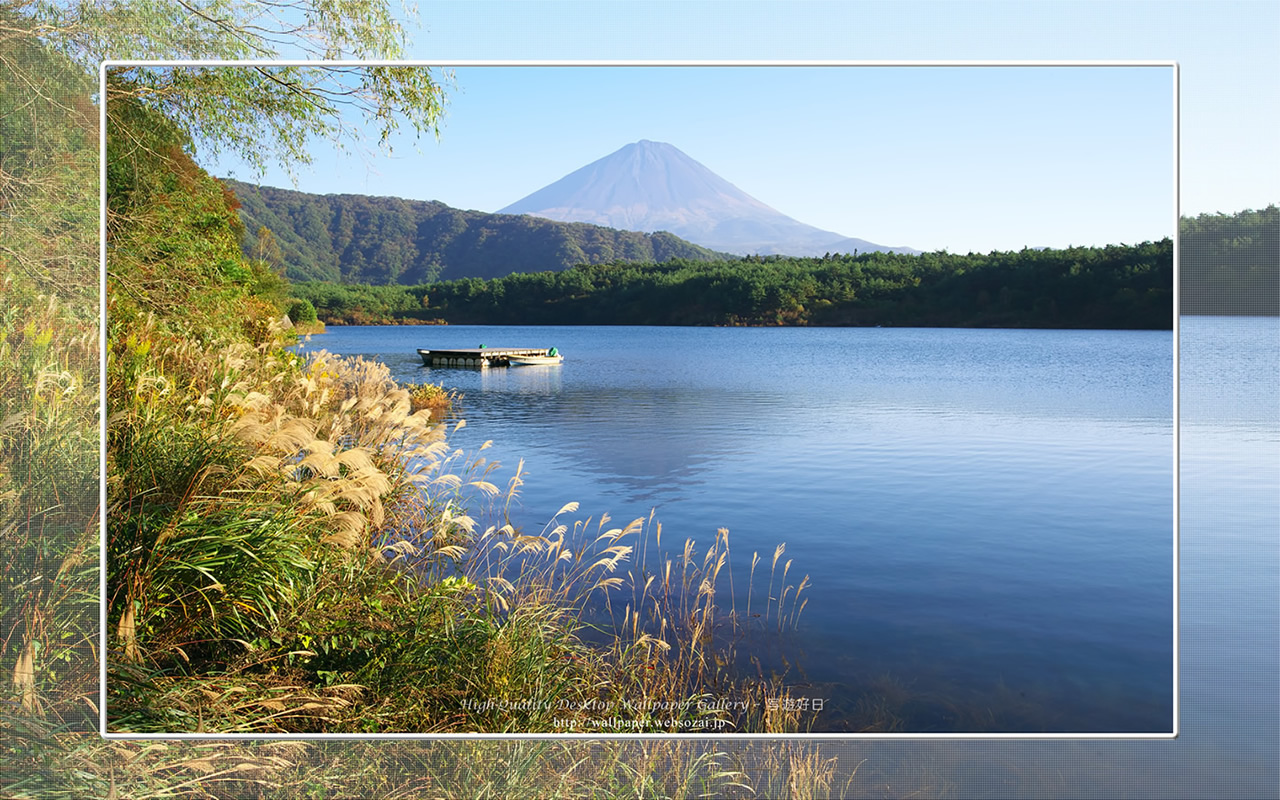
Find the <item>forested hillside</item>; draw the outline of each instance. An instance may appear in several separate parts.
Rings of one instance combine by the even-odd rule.
[[[924,324],[1034,324],[1101,324],[1107,327],[1150,327],[1150,318],[1127,322],[1134,300],[1122,292],[1076,321],[1059,307],[1064,303],[1080,312],[1079,279],[1064,298],[1054,293],[1065,285],[1056,274],[1044,273],[1049,283],[1038,287],[1024,281],[1025,273],[973,292],[971,309],[961,299],[930,296],[925,316],[871,312],[867,301],[881,290],[863,291],[852,317],[830,307],[851,309],[848,297],[823,295],[821,275],[784,291],[773,287],[793,271],[812,272],[812,258],[765,257],[771,269],[743,279],[758,257],[736,257],[699,247],[666,232],[646,234],[579,223],[563,223],[532,217],[464,211],[440,203],[358,195],[319,195],[225,181],[241,202],[242,249],[251,262],[268,264],[295,281],[388,286],[389,293],[318,287],[294,292],[316,303],[320,316],[335,321],[405,320],[423,316],[421,308],[395,287],[501,278],[519,273],[559,272],[582,266],[608,266],[613,274],[627,272],[628,263],[667,286],[675,275],[734,275],[733,279],[712,279],[720,288],[746,279],[748,299],[707,298],[709,302],[687,302],[697,283],[684,287],[677,306],[625,312],[626,320],[668,318],[703,324],[868,324],[907,324],[908,317]],[[1182,312],[1190,314],[1280,314],[1280,208],[1272,204],[1263,210],[1182,218],[1180,227]],[[935,282],[943,271],[956,271],[946,291],[991,280],[991,274],[959,280],[967,269],[1009,263],[1012,254],[965,255],[935,254],[890,257],[891,271],[900,276],[906,271]],[[498,300],[472,282],[431,294],[453,298],[448,305],[432,302],[442,317],[490,318]],[[513,286],[547,299],[548,282],[563,287],[564,301],[583,293],[581,276],[558,279],[519,279],[494,286],[496,292]],[[503,295],[503,317],[533,320],[529,300]],[[1113,247],[1022,252],[1023,265],[1048,263],[1029,252],[1079,253]],[[869,254],[834,257],[841,262],[871,263]],[[1107,289],[1107,280],[1096,276],[1088,291]],[[1025,319],[1038,301],[1040,311],[1062,312]],[[600,317],[598,310],[573,312],[583,319]],[[672,261],[689,262],[658,269],[653,266]],[[567,306],[558,299],[556,313],[563,314]],[[918,292],[911,295],[916,304],[926,295]]]
[[[1232,214],[1202,214],[1193,218],[1183,218],[1180,225],[1182,314],[1280,315],[1280,208],[1273,204],[1261,210],[1247,210]]]
[[[294,293],[314,304],[321,320],[364,324],[437,319],[453,323],[512,324],[801,325],[858,325],[1160,329],[1172,328],[1172,241],[1136,245],[959,255],[946,253],[830,255],[822,258],[746,257],[729,262],[703,263],[676,259],[667,263],[583,265],[566,271],[516,274],[493,280],[465,279],[411,287],[363,287],[325,283],[295,284]]]
[[[378,285],[420,283],[469,277],[490,278],[521,272],[566,269],[575,265],[621,261],[714,260],[727,257],[664,232],[648,234],[579,223],[565,223],[527,216],[492,214],[456,209],[440,203],[350,194],[320,195],[226,181],[240,200],[245,233],[243,244],[246,254],[274,262],[293,281],[325,280]]]
[[[366,324],[441,321],[460,323],[932,325],[1139,328],[1168,328],[1172,319],[1172,243],[1166,240],[1154,244],[958,255],[949,253],[829,255],[823,258],[746,257],[712,263],[676,259],[664,264],[616,262],[579,266],[567,271],[509,275],[499,280],[462,279],[409,286],[363,286],[323,282],[295,285],[293,293],[314,304],[319,317],[333,323]],[[1183,218],[1181,226],[1181,312],[1189,314],[1280,314],[1280,209],[1273,205],[1261,210]]]

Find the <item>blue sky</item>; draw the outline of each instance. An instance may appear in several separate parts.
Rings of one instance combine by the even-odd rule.
[[[312,149],[317,164],[300,172],[297,187],[305,191],[386,194],[493,211],[632,141],[644,138],[670,142],[758,199],[808,224],[881,243],[958,252],[1139,241],[1171,233],[1174,198],[1172,70],[1164,68],[862,68],[781,68],[459,67],[440,139],[396,141],[393,156],[342,156],[320,142]],[[1272,45],[1280,20],[1276,3],[825,3],[719,2],[509,3],[475,1],[424,4],[408,55],[417,59],[468,60],[1177,60],[1181,67],[1181,206],[1183,213],[1238,210],[1280,201],[1280,158],[1272,141],[1280,125],[1280,59]],[[211,163],[212,171],[253,177],[235,163]],[[289,187],[284,173],[272,172],[261,182]]]

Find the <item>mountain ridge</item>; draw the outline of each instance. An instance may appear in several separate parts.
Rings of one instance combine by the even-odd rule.
[[[292,281],[322,280],[376,284],[411,284],[470,277],[491,278],[518,272],[560,271],[581,264],[599,264],[613,261],[660,262],[672,259],[720,260],[731,256],[692,244],[670,233],[621,231],[599,226],[453,208],[441,202],[345,193],[322,195],[222,179],[236,196],[245,233],[241,244],[246,254],[265,253]],[[266,242],[260,241],[257,233],[262,226],[273,232]]]

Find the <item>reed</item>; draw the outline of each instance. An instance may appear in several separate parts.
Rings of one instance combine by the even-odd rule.
[[[901,797],[954,796],[946,794],[873,784],[861,773],[862,760],[827,755],[816,745],[787,743],[743,744],[697,741],[557,741],[553,740],[397,742],[221,741],[103,741],[78,737],[62,747],[31,748],[22,774],[6,776],[6,797],[59,800],[88,797],[121,798],[319,798],[332,797],[549,798],[738,798]],[[844,770],[841,760],[852,760],[852,767]]]
[[[270,303],[243,301],[241,287],[197,281],[189,259],[149,246],[145,260],[126,252],[127,232],[113,231],[108,341],[98,340],[97,205],[97,150],[55,154],[59,165],[82,164],[47,190],[79,215],[53,214],[57,237],[5,238],[0,264],[0,566],[5,713],[0,715],[0,796],[20,798],[456,797],[763,796],[719,745],[685,741],[617,742],[104,741],[97,736],[98,661],[108,659],[111,722],[119,729],[216,732],[456,730],[541,723],[513,717],[467,718],[456,693],[490,688],[544,663],[532,690],[588,693],[618,665],[579,639],[552,602],[493,615],[479,599],[492,596],[457,572],[451,551],[469,541],[467,518],[487,501],[489,465],[453,455],[444,436],[379,368],[327,357],[308,362],[276,350]],[[108,348],[108,508],[98,508],[98,348]],[[108,511],[109,651],[98,651],[98,518]],[[422,545],[439,566],[433,580],[404,569],[400,539],[429,532]],[[45,217],[15,212],[4,219],[6,235]],[[519,489],[518,475],[494,503]]]
[[[706,548],[687,538],[678,553],[666,553],[655,513],[615,526],[607,516],[574,518],[579,505],[567,503],[535,534],[516,529],[506,517],[523,483],[522,465],[500,490],[496,463],[485,459],[486,442],[472,455],[450,447],[447,436],[466,422],[444,422],[379,364],[318,353],[305,360],[264,346],[205,346],[166,336],[153,320],[137,326],[111,349],[108,577],[113,687],[109,713],[119,730],[332,731],[601,731],[602,720],[630,725],[622,732],[686,730],[721,732],[756,724],[772,730],[798,722],[759,712],[766,698],[784,694],[776,679],[744,680],[734,672],[735,650],[747,633],[737,608],[728,530],[720,529]],[[790,560],[781,568],[782,592],[775,602],[772,585],[783,545],[775,553],[764,622],[777,633],[797,623],[802,589],[788,584]],[[707,701],[732,698],[730,711]]]
[[[95,321],[55,295],[42,293],[7,272],[5,260],[0,258],[0,364],[0,554],[0,642],[6,674],[5,713],[77,721],[96,715],[93,656],[96,633],[96,505],[84,499],[96,496],[97,414],[97,333]]]

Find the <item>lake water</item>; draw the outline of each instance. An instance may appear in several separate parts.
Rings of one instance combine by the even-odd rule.
[[[448,326],[444,327],[334,327],[305,347],[383,360],[400,380],[440,382],[463,393],[462,414],[469,424],[450,440],[466,450],[492,439],[487,455],[503,463],[494,482],[502,486],[523,457],[527,474],[515,521],[536,530],[568,500],[582,504],[577,518],[607,513],[621,523],[656,510],[668,550],[692,537],[703,548],[728,527],[740,611],[753,553],[760,553],[752,602],[761,607],[775,546],[785,541],[790,585],[809,575],[808,602],[796,630],[743,643],[798,687],[794,694],[824,700],[812,723],[814,731],[1169,733],[1173,728],[1174,495],[1173,338],[1170,332],[925,329],[814,329]],[[424,368],[415,349],[481,346],[558,347],[567,357],[563,366],[477,369]]]

